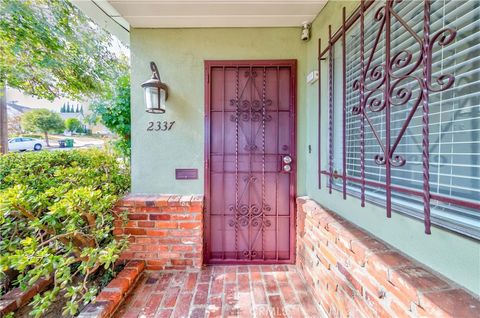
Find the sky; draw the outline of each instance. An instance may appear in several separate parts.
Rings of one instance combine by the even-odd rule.
[[[27,95],[20,91],[9,87],[7,87],[6,98],[8,103],[16,101],[16,103],[22,106],[26,106],[32,108],[44,108],[58,112],[60,112],[60,108],[61,108],[63,104],[68,102],[73,105],[81,104],[79,105],[86,104],[79,101],[70,100],[65,98],[57,99],[51,102],[51,101],[43,99],[39,99],[33,96]],[[83,106],[88,106],[87,104]]]

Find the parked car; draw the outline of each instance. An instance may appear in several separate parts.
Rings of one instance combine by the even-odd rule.
[[[8,140],[8,147],[9,151],[28,151],[26,150],[40,151],[43,147],[47,146],[43,140],[27,137],[17,137]]]

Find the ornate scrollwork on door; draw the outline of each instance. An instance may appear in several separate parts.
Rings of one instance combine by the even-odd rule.
[[[264,219],[265,213],[271,211],[271,207],[269,205],[265,205],[263,208],[258,206],[257,204],[251,204],[250,206],[246,204],[242,204],[236,210],[235,205],[229,205],[229,211],[234,212],[234,216],[229,222],[229,226],[233,227],[237,225],[244,227],[250,226],[255,227],[260,227],[258,226],[266,227],[270,227],[271,223],[268,219]]]
[[[230,118],[231,121],[236,122],[238,117],[239,121],[250,122],[248,121],[256,122],[260,122],[264,121],[267,122],[272,120],[272,116],[266,113],[266,108],[271,106],[274,102],[270,99],[261,100],[255,98],[257,94],[260,99],[262,96],[255,80],[257,76],[257,72],[253,70],[254,71],[245,71],[244,75],[248,78],[241,95],[238,100],[234,99],[230,99],[230,106],[237,106],[237,114],[232,114]],[[247,85],[252,85],[251,94],[250,99],[244,99],[245,87],[249,86]],[[264,87],[260,88],[264,90]]]
[[[254,100],[251,102],[248,100],[243,100],[239,103],[239,107],[238,115],[240,121],[249,122],[249,121],[256,122],[261,122],[263,119],[267,122],[272,120],[272,116],[263,112],[262,102],[258,100]],[[237,118],[237,114],[232,114],[230,118],[231,122],[236,122]],[[265,106],[271,106],[273,101],[269,99],[265,101]],[[236,99],[230,99],[230,105],[233,106],[237,104]]]

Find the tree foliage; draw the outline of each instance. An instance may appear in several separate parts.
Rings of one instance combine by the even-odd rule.
[[[102,98],[95,100],[90,106],[90,108],[93,112],[92,120],[95,121],[99,120],[108,128],[119,136],[119,140],[116,141],[116,146],[124,156],[130,157],[131,138],[130,140],[131,130],[130,103],[130,76],[127,69],[123,69],[123,74],[116,79],[113,90],[107,94]]]
[[[31,95],[52,100],[57,97],[68,96],[73,98],[89,96],[97,96],[110,89],[110,82],[117,76],[118,64],[123,62],[111,50],[112,39],[110,35],[94,24],[79,10],[67,0],[1,0],[0,5],[0,84],[7,82],[10,87],[17,88]]]
[[[91,301],[97,293],[97,288],[88,284],[90,277],[100,268],[111,268],[126,245],[126,239],[115,239],[112,234],[115,213],[112,209],[117,199],[125,193],[129,186],[128,171],[122,168],[114,156],[99,150],[74,151],[64,152],[46,152],[19,154],[10,154],[0,157],[0,231],[2,235],[0,242],[0,270],[14,269],[20,273],[17,279],[20,287],[25,288],[33,284],[40,278],[54,277],[54,287],[34,297],[32,315],[39,318],[62,292],[68,300],[64,309],[64,314],[73,315],[78,311],[79,304]]]
[[[36,109],[25,113],[22,117],[22,126],[24,130],[31,132],[40,132],[44,133],[47,145],[49,144],[48,137],[48,132],[60,132],[66,127],[63,120],[58,113],[44,109]]]
[[[68,131],[73,132],[80,132],[82,127],[82,123],[77,119],[75,118],[69,118],[65,120],[65,127]]]
[[[104,105],[98,108],[101,112],[98,117],[102,119],[105,125],[121,137],[117,144],[124,154],[130,154],[129,117],[129,102],[124,95],[130,93],[125,85],[129,85],[128,72],[127,58],[112,53],[112,37],[92,22],[68,0],[0,0],[0,86],[6,82],[10,86],[35,96],[52,100],[58,97],[69,97],[73,99],[90,99],[100,101]],[[83,112],[83,108],[75,107],[69,103],[62,108],[63,112]],[[113,109],[110,105],[120,105],[120,110]],[[112,118],[116,115],[121,115],[119,119]]]

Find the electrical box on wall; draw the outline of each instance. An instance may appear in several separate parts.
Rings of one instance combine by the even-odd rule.
[[[319,76],[319,72],[316,70],[315,70],[311,72],[307,75],[307,82],[308,84],[312,84],[316,82],[318,80]]]

